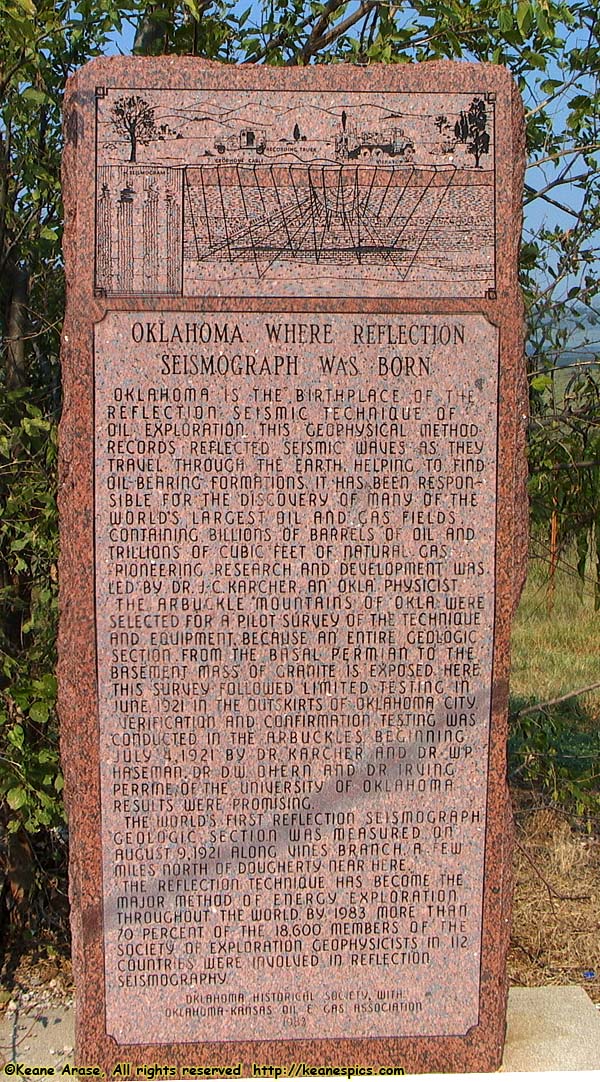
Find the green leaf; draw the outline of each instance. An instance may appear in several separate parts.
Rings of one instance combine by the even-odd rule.
[[[38,681],[36,681],[36,686],[39,686],[49,697],[53,699],[56,697],[57,689],[57,679],[55,675],[51,673],[47,673]]]
[[[514,24],[512,11],[506,8],[502,8],[499,13],[498,20],[500,30],[505,33],[510,32],[513,28]]]
[[[541,34],[547,37],[554,37],[554,32],[550,23],[546,12],[542,4],[538,3],[535,9],[535,16],[537,27]]]
[[[21,95],[24,100],[33,102],[36,104],[44,104],[53,100],[44,92],[34,87],[27,87]]]
[[[188,9],[196,21],[200,20],[200,16],[198,6],[196,0],[183,0],[184,7]]]
[[[27,803],[27,795],[26,790],[21,786],[17,786],[9,790],[6,797],[7,803],[12,810],[18,810]]]
[[[37,16],[35,5],[32,0],[13,0],[13,3],[18,7],[28,16],[33,19]]]
[[[533,15],[531,5],[527,0],[521,0],[517,9],[517,26],[523,38],[526,38],[529,34],[532,28],[533,22]]]
[[[8,731],[7,736],[11,744],[16,748],[20,750],[23,748],[24,740],[24,731],[22,726],[17,724],[12,729]]]
[[[547,59],[541,54],[533,52],[528,52],[526,55],[529,63],[532,67],[538,70],[545,71],[548,63]]]
[[[49,714],[49,708],[46,702],[40,701],[33,703],[29,711],[29,715],[32,721],[38,724],[43,724],[47,722]]]

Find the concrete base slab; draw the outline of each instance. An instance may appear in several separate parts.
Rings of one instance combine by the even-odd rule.
[[[0,1021],[0,1069],[4,1066],[4,1071],[0,1078],[4,1079],[9,1072],[5,1069],[7,1064],[23,1064],[28,1067],[52,1067],[58,1076],[65,1065],[74,1063],[74,1011],[72,1006],[63,1007],[46,1004],[38,1008],[24,1007],[8,1008],[6,1014]],[[37,1077],[53,1077],[50,1075],[37,1075]],[[10,1072],[19,1077],[15,1070]]]
[[[521,1072],[548,1071],[600,1071],[600,1012],[582,988],[577,986],[547,986],[536,988],[511,988],[508,1001],[507,1036],[502,1070]]]
[[[509,994],[507,1038],[502,1069],[502,1074],[577,1071],[600,1073],[600,1012],[581,987],[512,988]],[[0,1022],[0,1070],[7,1064],[17,1063],[37,1068],[36,1078],[53,1076],[38,1074],[39,1068],[54,1067],[54,1078],[59,1077],[66,1063],[73,1064],[74,1021],[72,1008],[45,1008],[34,1010],[10,1010]],[[455,1075],[451,1077],[469,1079],[494,1077],[489,1075]],[[2,1076],[18,1075],[17,1071],[10,1070]],[[418,1076],[424,1082],[428,1076]]]

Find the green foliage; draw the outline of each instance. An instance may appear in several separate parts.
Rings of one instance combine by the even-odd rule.
[[[551,611],[548,602],[549,569],[545,560],[532,557],[527,582],[513,628],[512,657],[511,737],[509,744],[509,769],[512,780],[519,786],[534,788],[546,798],[567,808],[572,814],[583,816],[589,825],[600,820],[600,659],[598,651],[600,615],[593,607],[595,582],[587,576],[579,598],[574,587],[581,581],[576,566],[577,550],[574,544],[559,558],[554,577],[554,593]],[[537,528],[533,541],[533,552],[544,553],[544,533]]]
[[[513,720],[509,742],[509,778],[521,787],[531,787],[547,796],[553,803],[561,805],[582,819],[598,820],[600,816],[600,731],[578,703],[563,704],[527,713],[527,707],[532,705],[517,699],[514,704],[518,715]]]
[[[3,619],[0,629],[0,794],[5,797],[9,811],[6,823],[9,832],[16,832],[20,826],[33,835],[41,828],[57,826],[64,819],[61,801],[62,779],[58,758],[55,712],[56,680],[53,671],[57,605],[56,591],[57,519],[55,499],[56,424],[42,415],[42,410],[27,400],[27,389],[7,393],[0,416],[0,493],[2,504],[0,539],[4,573],[0,594]]]
[[[400,6],[355,0],[273,0],[249,6],[228,0],[188,0],[118,6],[110,0],[0,0],[0,415],[0,794],[4,799],[2,815],[11,837],[46,846],[48,832],[62,821],[53,675],[56,614],[56,427],[60,406],[58,352],[63,303],[60,184],[61,104],[67,75],[94,55],[104,52],[128,19],[136,25],[135,51],[142,54],[189,53],[223,61],[292,65],[346,61],[356,63],[402,63],[443,58],[493,61],[511,68],[525,97],[529,161],[526,195],[527,223],[521,261],[530,335],[532,496],[537,530],[558,522],[560,544],[574,537],[581,571],[594,546],[600,547],[599,490],[598,458],[598,377],[586,349],[598,296],[600,51],[596,5],[590,0],[414,0]],[[570,382],[555,373],[565,360],[585,361]],[[518,726],[514,739],[534,742],[537,721]],[[551,754],[545,735],[539,753]]]
[[[547,527],[549,512],[555,516],[556,529],[555,558],[570,545],[575,544],[577,569],[582,583],[589,569],[595,570],[595,608],[600,610],[600,368],[586,365],[538,373],[531,381],[533,405],[530,442],[532,517],[534,526]]]
[[[46,0],[0,0],[0,656],[0,869],[15,877],[13,894],[25,904],[23,882],[34,882],[21,866],[63,837],[64,815],[56,713],[55,645],[57,614],[57,556],[56,469],[57,424],[60,406],[59,343],[64,297],[61,247],[62,211],[60,197],[61,107],[66,77],[92,56],[104,50],[110,33],[121,26],[120,8],[109,3],[57,3]]]

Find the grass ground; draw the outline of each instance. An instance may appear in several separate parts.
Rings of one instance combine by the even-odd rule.
[[[578,688],[600,682],[600,612],[594,610],[593,585],[591,579],[582,585],[569,554],[561,558],[551,605],[548,578],[548,565],[543,543],[538,542],[534,547],[539,556],[531,558],[528,578],[514,626],[511,689],[516,705],[525,702],[538,702],[561,696]],[[581,705],[591,716],[600,717],[600,687],[580,698]]]
[[[528,579],[514,627],[511,690],[512,733],[510,762],[516,825],[515,878],[512,943],[508,964],[510,981],[516,985],[579,984],[600,1004],[600,687],[544,709],[514,717],[520,711],[600,682],[600,613],[594,611],[592,582],[581,586],[568,556],[563,559],[556,577],[553,600],[549,602],[547,565],[542,545],[537,546],[541,558],[531,560]]]
[[[529,793],[513,793],[515,812],[514,892],[511,946],[508,958],[509,981],[516,986],[579,985],[600,1005],[600,836],[583,832],[559,809],[538,806],[538,800]]]
[[[528,579],[514,626],[511,686],[511,706],[510,775],[514,784],[539,788],[542,794],[579,816],[588,816],[590,827],[600,833],[600,612],[594,610],[593,582],[581,583],[568,556],[561,560],[553,590],[549,586],[544,550],[538,545],[537,550],[543,557],[531,559]],[[531,708],[565,696],[569,697],[541,710]],[[572,692],[584,688],[591,688],[573,697]]]

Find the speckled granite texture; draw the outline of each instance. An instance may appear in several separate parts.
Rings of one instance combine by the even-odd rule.
[[[527,400],[517,271],[524,153],[522,104],[507,72],[494,66],[446,63],[394,67],[240,68],[183,58],[94,60],[70,80],[65,103],[64,199],[67,313],[63,332],[64,411],[61,425],[59,711],[72,851],[70,872],[78,1064],[404,1067],[407,1072],[486,1071],[500,1066],[506,1018],[512,824],[505,780],[510,624],[524,579],[527,535],[525,446]],[[348,681],[351,710],[380,690],[372,658],[355,645],[378,641],[402,662],[388,693],[403,695],[409,664],[428,660],[408,631],[425,627],[426,606],[405,600],[419,559],[437,599],[431,606],[449,612],[473,609],[478,669],[471,669],[474,703],[467,751],[438,748],[439,776],[416,740],[406,752],[388,704],[365,706],[360,754],[332,721],[335,740],[351,746],[339,756],[337,773],[317,756],[308,772],[301,769],[291,748],[308,716],[344,708],[325,705],[328,683],[285,686],[286,674],[272,671],[279,628],[293,626],[229,587],[231,622],[216,602],[231,580],[281,576],[298,612],[310,612],[302,644],[321,666],[320,676]],[[249,960],[252,932],[247,930],[260,890],[271,880],[249,878],[254,851],[237,849],[219,831],[241,824],[233,820],[245,789],[230,779],[236,715],[250,712],[250,690],[227,692],[263,671],[282,687],[255,707],[257,734],[245,733],[245,779],[270,776],[306,795],[302,857],[313,877],[312,915],[284,900],[281,915],[259,933],[263,941],[291,938],[316,962],[278,969],[266,948]],[[344,865],[344,886],[337,879],[336,859],[372,817],[419,810],[425,824],[443,822],[444,808],[475,814],[475,823],[444,835],[425,825],[419,843],[398,834],[397,867],[390,867],[387,849],[358,853],[365,867]],[[189,826],[182,850],[197,871],[175,872],[178,843],[160,814],[177,812],[189,779],[224,778],[221,803]],[[130,782],[159,771],[174,777],[165,807],[148,811],[131,801]],[[437,733],[451,725],[441,647],[425,675],[435,689],[429,715]],[[461,875],[458,901],[467,903],[423,925],[431,899],[424,892]],[[253,504],[231,476],[275,477],[286,499]],[[179,639],[163,658],[172,674],[144,669],[156,643],[169,643],[170,628],[202,628],[206,638]],[[201,869],[223,867],[234,882],[231,901],[210,905]],[[380,426],[371,451],[358,429],[369,388],[392,435]],[[404,906],[390,913],[392,882],[374,891],[377,873],[403,872],[393,887],[421,884]],[[288,823],[266,815],[259,825],[274,829],[277,860],[298,840]],[[340,625],[306,597],[353,594]],[[453,498],[453,481],[436,497],[436,476],[479,479],[471,502]],[[184,740],[131,739],[172,730],[171,714],[194,714],[197,724],[182,727]],[[277,695],[296,719],[279,748],[273,735]],[[180,642],[215,644],[213,677]],[[201,477],[191,501],[154,477]],[[381,762],[374,717],[392,749],[378,789],[372,780]],[[342,963],[322,961],[320,944],[337,936]],[[222,984],[208,982],[222,952],[232,960]],[[202,597],[195,625],[177,597]],[[183,895],[192,896],[201,915],[183,922]],[[168,608],[160,561],[173,560]],[[172,664],[187,683],[180,703],[173,689]],[[385,628],[379,640],[357,637],[355,627]],[[143,920],[127,922],[133,893]],[[275,903],[271,887],[259,897],[263,911]],[[326,816],[342,810],[345,835]],[[431,779],[454,777],[445,795]],[[412,794],[405,778],[426,778]],[[401,494],[388,504],[378,492]]]

